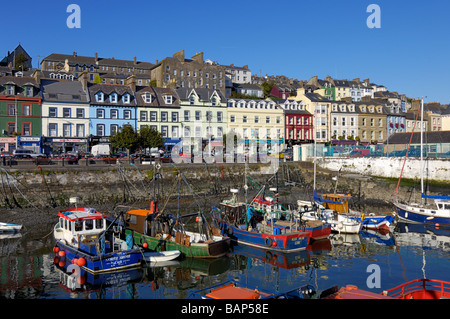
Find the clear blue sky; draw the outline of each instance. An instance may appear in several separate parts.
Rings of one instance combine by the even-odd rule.
[[[450,50],[450,0],[344,0],[340,1],[332,0],[311,1],[307,0],[230,0],[226,1],[204,0],[135,1],[101,0],[48,0],[40,1],[24,0],[19,3],[10,1],[2,3],[2,16],[0,26],[4,33],[0,46],[0,57],[4,56],[20,42],[33,59],[33,66],[37,67],[37,61],[52,53],[71,54],[74,50],[80,55],[93,56],[96,51],[100,57],[112,57],[131,60],[135,55],[140,61],[156,62],[184,48],[187,58],[203,50],[205,59],[210,59],[222,64],[248,65],[254,74],[284,75],[305,80],[315,75],[324,78],[328,75],[339,79],[370,78],[372,82],[385,85],[389,90],[403,93],[411,97],[427,96],[426,102],[437,101],[446,104],[450,102]],[[70,29],[66,26],[67,6],[73,2],[81,7],[81,29]],[[381,29],[369,29],[365,23],[369,15],[365,10],[371,2],[381,6]]]

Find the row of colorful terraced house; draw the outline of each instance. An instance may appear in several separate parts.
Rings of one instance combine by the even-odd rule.
[[[352,90],[340,90],[340,86],[350,85],[329,79],[323,81],[313,77],[310,81],[301,83],[296,89],[283,99],[273,96],[266,98],[253,94],[247,98],[242,90],[240,95],[230,95],[224,92],[220,79],[226,77],[221,72],[205,71],[174,70],[174,65],[160,62],[157,66],[173,74],[193,77],[198,75],[215,82],[210,85],[184,85],[182,80],[176,85],[171,82],[152,83],[141,79],[145,70],[134,74],[123,74],[121,82],[93,81],[92,66],[73,65],[73,74],[67,72],[68,61],[59,71],[43,70],[50,62],[44,59],[41,69],[35,69],[30,72],[15,71],[0,75],[0,146],[3,151],[11,152],[16,147],[32,148],[37,152],[45,153],[77,151],[87,153],[94,144],[109,143],[109,137],[122,126],[131,125],[136,131],[146,125],[161,132],[167,151],[185,137],[201,138],[205,141],[221,141],[225,134],[232,132],[244,140],[261,140],[270,141],[269,145],[279,144],[284,149],[293,145],[311,143],[315,140],[320,143],[336,143],[344,141],[356,141],[361,144],[382,144],[391,135],[412,130],[419,103],[391,98],[373,98],[369,95],[355,101],[350,96]],[[439,112],[429,111],[424,123],[425,130],[439,131],[450,125],[450,115],[446,108],[440,107]],[[244,78],[248,66],[241,68],[236,68]],[[181,57],[175,55],[169,62],[180,58],[184,61],[184,51]],[[362,87],[366,86],[370,94],[368,81],[363,81]],[[203,62],[201,54],[202,64],[212,67],[214,63]],[[332,85],[334,94],[330,96],[329,89]],[[136,60],[130,64],[140,65]]]

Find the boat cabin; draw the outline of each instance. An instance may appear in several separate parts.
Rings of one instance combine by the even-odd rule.
[[[339,213],[348,213],[349,211],[349,201],[352,195],[348,194],[323,194],[322,196],[323,200],[323,204],[325,208],[334,210],[335,211]]]
[[[59,221],[59,225],[61,229],[74,235],[96,235],[107,229],[106,228],[106,220],[103,215],[92,208],[77,208],[75,209],[70,209],[65,211],[61,211],[58,213]]]

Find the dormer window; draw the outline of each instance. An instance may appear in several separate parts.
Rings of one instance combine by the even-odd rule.
[[[15,86],[13,85],[8,85],[7,88],[7,94],[10,95],[15,95]]]
[[[195,98],[196,97],[192,96],[189,98],[190,104],[190,105],[194,105],[195,103]]]
[[[211,100],[212,107],[213,106],[217,106],[217,100],[214,96]]]
[[[125,103],[130,103],[130,95],[127,93],[123,95],[122,98],[122,102]]]
[[[148,93],[146,93],[142,95],[142,99],[143,99],[145,103],[151,103],[152,101],[152,96],[151,94],[147,92]]]
[[[104,102],[104,94],[102,92],[98,92],[95,96],[96,100],[96,102]]]
[[[32,97],[33,95],[33,87],[30,86],[26,86],[25,89],[25,93],[27,97]]]
[[[112,93],[110,96],[110,102],[113,103],[117,103],[118,98],[117,93]]]
[[[164,100],[166,104],[172,104],[173,98],[171,95],[164,95]]]

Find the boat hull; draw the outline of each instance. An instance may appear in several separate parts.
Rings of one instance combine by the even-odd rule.
[[[306,249],[309,242],[309,234],[306,232],[291,232],[287,234],[269,234],[241,229],[233,225],[223,222],[221,229],[226,234],[235,242],[239,245],[240,244],[261,248],[268,250],[287,252],[292,252]]]
[[[85,259],[85,265],[81,266],[81,268],[91,273],[96,274],[117,271],[129,268],[141,266],[143,255],[141,249],[133,249],[126,251],[115,253],[107,253],[103,255],[91,255],[65,244],[60,241],[57,241],[56,246],[60,248],[60,250],[64,251],[64,258],[67,260],[72,262],[74,258],[78,259],[83,258]]]
[[[382,230],[389,231],[391,225],[394,221],[394,216],[382,216],[378,215],[376,216],[366,216],[361,220],[362,226],[362,228],[366,229],[375,230]],[[354,218],[357,219],[357,217]]]
[[[0,233],[13,233],[21,231],[22,225],[14,224],[4,223],[0,223]]]
[[[436,214],[430,213],[435,210],[424,209],[420,209],[424,212],[417,211],[416,212],[417,208],[410,208],[406,205],[395,204],[397,214],[400,219],[407,222],[415,223],[419,223],[429,225],[436,227],[441,227],[450,228],[450,218],[444,217],[436,216]]]
[[[153,237],[129,230],[124,233],[133,235],[134,243],[142,245],[146,242],[148,246],[147,248],[154,251],[160,251],[179,250],[184,257],[203,258],[218,258],[224,256],[229,252],[230,244],[230,238],[225,238],[219,241],[199,243],[192,243],[187,246],[173,241],[160,238]]]

